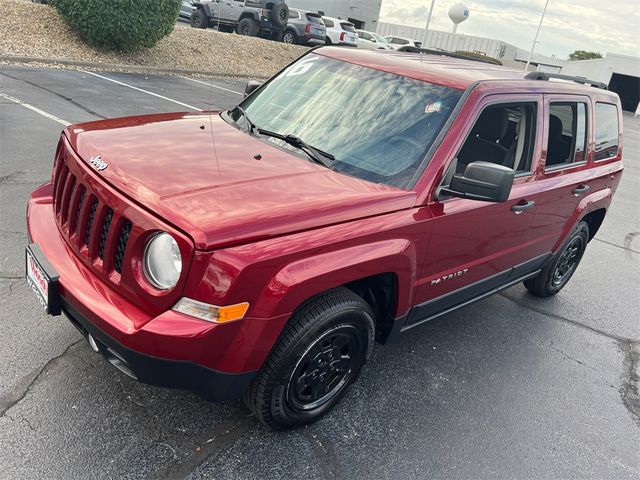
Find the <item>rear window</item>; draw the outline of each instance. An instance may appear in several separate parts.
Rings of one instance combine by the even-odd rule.
[[[600,103],[596,103],[595,114],[595,137],[596,135],[595,156],[595,160],[603,160],[617,156],[618,148],[618,132],[619,132],[617,107],[612,104]]]
[[[334,22],[332,20],[325,18],[322,19],[326,27],[331,28],[335,27],[334,26]]]
[[[354,25],[349,23],[341,23],[342,29],[348,32],[356,33],[356,31]]]
[[[315,14],[309,13],[307,13],[306,16],[307,20],[311,23],[318,24],[323,24],[321,17]]]

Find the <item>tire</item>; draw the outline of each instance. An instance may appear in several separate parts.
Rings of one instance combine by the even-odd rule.
[[[273,6],[270,15],[270,19],[273,25],[277,27],[282,27],[286,26],[288,21],[289,15],[289,9],[286,3],[280,3]]]
[[[330,37],[327,36],[325,40],[325,45],[332,45],[332,41],[331,41]]]
[[[254,415],[265,425],[276,430],[299,427],[316,421],[333,408],[345,394],[348,388],[357,378],[362,367],[369,358],[374,344],[375,330],[374,314],[368,303],[348,289],[340,287],[307,301],[296,311],[255,379],[245,393],[245,402]]]
[[[191,13],[190,22],[191,27],[195,28],[206,29],[208,26],[209,19],[205,12],[202,8],[197,8]]]
[[[562,247],[538,275],[523,282],[528,291],[539,297],[548,297],[557,294],[568,282],[576,270],[586,249],[587,244],[589,240],[589,228],[586,222],[580,221],[573,232],[565,242]]]
[[[282,38],[282,42],[288,44],[294,45],[298,43],[297,40],[295,32],[292,30],[286,30],[283,35]]]
[[[256,36],[258,31],[258,27],[257,23],[253,20],[249,18],[243,18],[238,24],[236,28],[237,34],[247,36]]]

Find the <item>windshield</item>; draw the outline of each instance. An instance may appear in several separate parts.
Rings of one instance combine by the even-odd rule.
[[[388,43],[387,39],[375,33],[371,33],[371,34],[378,42],[386,44]]]
[[[336,158],[331,165],[334,170],[366,180],[402,188],[407,188],[430,147],[462,95],[461,91],[371,69],[310,53],[288,68],[240,105],[257,128],[296,137]],[[241,114],[234,109],[232,119],[238,122]],[[279,140],[268,139],[281,145]]]

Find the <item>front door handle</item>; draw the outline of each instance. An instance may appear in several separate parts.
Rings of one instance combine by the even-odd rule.
[[[527,210],[534,207],[535,205],[535,201],[528,201],[524,203],[519,203],[512,206],[511,209],[514,213],[518,215]]]
[[[581,184],[579,186],[572,190],[572,193],[576,196],[578,196],[584,193],[590,189],[590,187],[589,185]]]

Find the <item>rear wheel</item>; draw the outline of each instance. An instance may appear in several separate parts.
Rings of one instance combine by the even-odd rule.
[[[523,282],[525,287],[533,294],[540,297],[547,297],[557,294],[568,282],[576,270],[586,249],[589,238],[589,228],[586,222],[580,221],[563,246],[543,270],[536,276]]]
[[[253,20],[248,18],[244,18],[239,22],[237,26],[236,31],[239,35],[250,36],[256,36],[258,29],[257,23]]]
[[[351,291],[341,287],[321,295],[303,305],[296,313],[245,395],[246,404],[263,424],[275,429],[294,428],[316,421],[337,404],[358,376],[362,367],[369,357],[373,348],[375,329],[373,313],[368,303]]]
[[[327,36],[325,40],[325,44],[327,45],[331,45],[332,43],[331,39],[329,39],[331,38]]]
[[[208,25],[208,17],[202,8],[196,8],[191,14],[190,21],[190,25],[195,28],[207,29]]]
[[[292,30],[288,30],[284,32],[282,39],[283,42],[287,44],[295,44],[297,43],[295,34]]]

